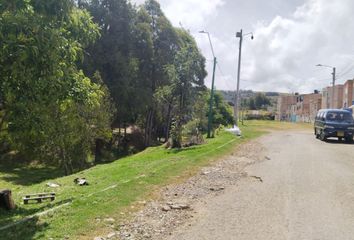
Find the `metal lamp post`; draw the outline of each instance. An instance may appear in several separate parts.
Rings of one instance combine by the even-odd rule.
[[[217,60],[215,56],[213,47],[210,36],[209,32],[205,31],[201,31],[198,33],[203,33],[208,35],[208,37],[211,49],[213,56],[213,70],[212,81],[211,90],[209,107],[208,120],[207,138],[211,138],[213,136],[211,135],[212,127],[213,116],[212,112],[214,95],[214,88],[215,76],[215,72]]]
[[[251,38],[253,41],[254,37],[252,32],[246,33],[248,34],[243,34],[243,30],[241,28],[240,32],[238,32],[236,33],[236,37],[240,39],[239,42],[239,51],[238,62],[237,81],[237,85],[235,97],[234,112],[235,123],[237,127],[238,121],[238,115],[239,109],[238,107],[240,98],[239,93],[240,80],[241,62],[241,57],[243,38],[244,36],[251,35]]]
[[[330,108],[334,108],[335,107],[334,104],[334,99],[335,89],[336,73],[336,67],[330,66],[329,65],[317,64],[316,66],[320,67],[324,67],[331,68],[333,70],[332,75],[332,95],[331,104]]]

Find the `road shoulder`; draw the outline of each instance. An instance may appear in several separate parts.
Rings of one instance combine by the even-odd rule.
[[[217,161],[208,167],[203,168],[199,173],[181,184],[167,186],[160,191],[160,197],[156,200],[146,203],[145,207],[134,216],[133,220],[125,223],[120,227],[120,239],[165,239],[171,236],[176,230],[192,224],[197,215],[200,215],[201,209],[205,208],[210,199],[221,195],[239,183],[240,179],[247,179],[251,181],[259,182],[263,180],[257,176],[250,176],[245,172],[245,168],[251,165],[264,161],[270,160],[266,153],[262,143],[263,137],[245,143],[238,147],[228,155]]]

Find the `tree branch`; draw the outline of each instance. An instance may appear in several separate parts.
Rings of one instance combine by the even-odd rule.
[[[7,113],[4,109],[5,113],[4,115],[0,120],[0,132],[2,132],[2,128],[4,123],[5,123],[7,115],[8,115],[8,111]]]

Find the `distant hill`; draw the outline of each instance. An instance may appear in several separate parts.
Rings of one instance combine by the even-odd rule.
[[[271,112],[275,112],[277,107],[277,102],[278,96],[282,93],[274,92],[266,92],[247,90],[242,90],[240,91],[241,95],[241,99],[247,99],[247,100],[256,96],[257,93],[261,93],[265,94],[266,97],[269,98],[270,104],[269,108],[268,106],[268,111]],[[219,91],[222,95],[225,101],[232,105],[234,104],[235,92],[236,91],[231,91],[219,90],[218,93]]]
[[[268,97],[277,97],[281,94],[277,92],[264,92],[248,90],[241,90],[241,98],[249,98],[253,97],[258,93],[263,93]],[[235,95],[235,91],[232,91],[218,90],[222,95],[225,101],[230,102],[234,102]]]

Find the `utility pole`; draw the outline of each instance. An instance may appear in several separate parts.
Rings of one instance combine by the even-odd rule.
[[[234,115],[236,127],[238,124],[238,115],[239,107],[238,109],[239,95],[240,77],[241,59],[242,46],[243,38],[243,34],[242,36],[243,31],[241,28],[240,32],[238,32],[236,33],[236,37],[240,38],[239,43],[239,49],[238,64],[237,81],[237,85],[235,97],[234,111]]]
[[[331,73],[332,77],[332,96],[329,108],[335,108],[335,103],[334,99],[335,91],[336,73],[336,67],[330,66],[328,65],[318,64],[315,66],[319,67],[323,67],[330,68],[334,71]],[[327,94],[329,95],[329,90]],[[327,100],[328,102],[328,98],[327,96]]]
[[[240,32],[237,32],[236,34],[236,38],[240,38],[239,43],[239,51],[238,64],[237,81],[237,85],[235,97],[234,114],[235,121],[236,127],[238,124],[239,107],[240,97],[240,79],[241,65],[241,61],[243,37],[251,34],[251,38],[253,41],[254,37],[252,32],[246,33],[248,34],[243,34],[243,30],[241,28]]]
[[[212,128],[213,114],[212,114],[214,95],[214,88],[215,76],[215,72],[217,61],[216,57],[215,56],[213,47],[210,36],[209,32],[205,31],[201,31],[198,33],[203,33],[208,35],[208,37],[211,49],[213,56],[213,67],[212,84],[211,89],[209,106],[208,121],[207,138],[209,138],[213,137],[211,133],[212,132]]]
[[[333,77],[332,86],[332,107],[330,108],[335,108],[335,100],[334,102],[335,89],[336,73],[336,69],[337,68],[333,67],[333,71],[332,73]]]

